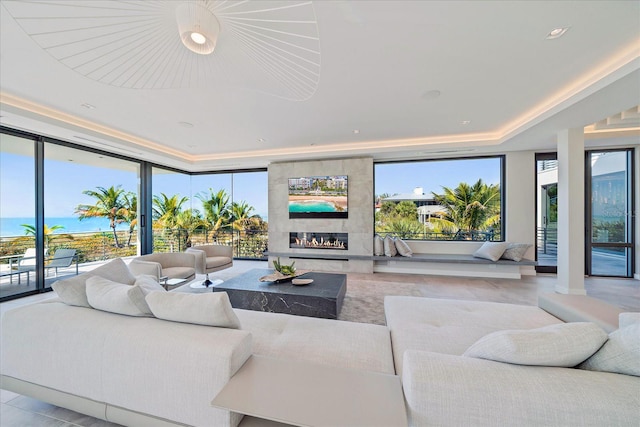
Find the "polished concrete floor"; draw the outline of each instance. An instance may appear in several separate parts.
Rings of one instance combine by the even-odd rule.
[[[542,274],[535,276],[524,277],[520,280],[467,278],[432,276],[400,275],[383,273],[369,274],[355,274],[349,274],[349,280],[377,282],[385,288],[384,294],[392,295],[395,284],[400,284],[404,287],[414,285],[419,295],[435,298],[452,298],[504,302],[528,305],[536,305],[538,292],[553,292],[557,280],[556,276]],[[0,427],[44,426],[82,426],[86,427],[115,426],[113,424],[45,403],[25,396],[21,396],[4,390],[0,390]],[[631,279],[585,278],[585,287],[588,295],[601,299],[629,311],[640,311],[640,281]],[[266,268],[266,263],[258,261],[236,261],[233,268],[217,273],[216,277],[227,279],[242,273],[252,268]],[[53,292],[0,303],[0,313],[15,307],[56,296]]]

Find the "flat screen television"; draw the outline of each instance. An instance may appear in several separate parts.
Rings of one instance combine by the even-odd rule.
[[[348,218],[348,177],[341,175],[339,176],[317,176],[293,178],[289,178],[288,186],[289,218]]]

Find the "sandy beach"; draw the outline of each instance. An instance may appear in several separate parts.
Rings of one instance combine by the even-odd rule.
[[[289,201],[298,201],[305,202],[315,201],[330,202],[344,210],[348,208],[347,196],[335,196],[313,195],[299,195],[301,196],[293,195],[289,195]]]

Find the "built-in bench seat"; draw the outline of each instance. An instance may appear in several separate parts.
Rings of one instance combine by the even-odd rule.
[[[495,262],[490,260],[475,257],[471,254],[437,254],[415,253],[410,257],[398,256],[391,257],[383,256],[373,256],[374,264],[374,272],[421,274],[476,277],[520,279],[522,275],[521,266],[533,266],[538,265],[536,261],[525,259],[518,261],[507,260],[501,259]]]
[[[324,253],[318,254],[306,253],[270,252],[269,256],[284,257],[292,259],[308,259],[334,261],[365,260],[374,260],[373,271],[378,272],[443,275],[456,276],[521,279],[522,273],[520,267],[531,267],[538,265],[536,261],[525,259],[518,261],[507,260],[501,259],[495,262],[485,259],[475,257],[471,254],[438,254],[414,253],[411,257],[397,256],[389,257],[385,256],[355,255],[346,253],[330,254]]]

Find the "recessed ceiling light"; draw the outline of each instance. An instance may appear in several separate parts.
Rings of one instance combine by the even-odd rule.
[[[360,130],[358,129],[354,129],[353,132],[355,134],[359,134],[360,132]]]
[[[85,103],[81,104],[81,106],[87,109],[93,109],[97,108],[93,105],[88,103]]]
[[[471,123],[471,121],[469,120],[465,120],[461,121],[461,124],[463,125],[467,125]]]
[[[547,40],[556,39],[562,36],[568,31],[569,27],[564,27],[562,28],[556,28],[550,31],[546,37]]]
[[[430,90],[425,92],[424,92],[421,97],[424,99],[434,99],[438,98],[441,94],[441,91],[437,90]]]
[[[308,145],[313,146],[317,145],[315,144],[317,143],[311,143]]]
[[[262,138],[258,138],[258,142],[262,143],[266,142],[266,139]]]
[[[195,126],[191,123],[182,121],[177,123],[179,124],[179,125],[186,128],[192,128]]]

